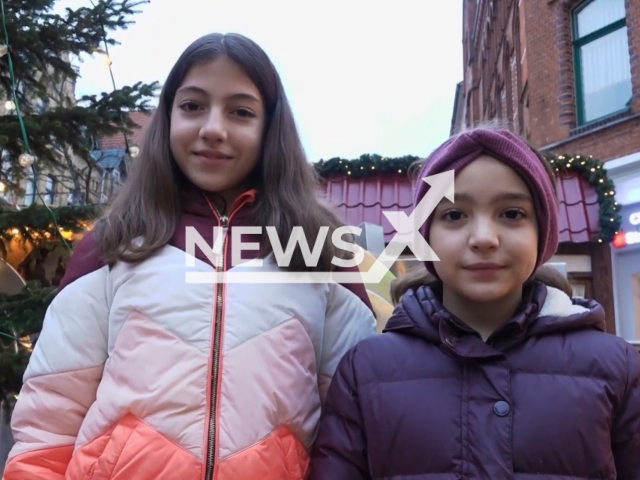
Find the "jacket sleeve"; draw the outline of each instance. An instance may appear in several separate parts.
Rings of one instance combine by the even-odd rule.
[[[624,396],[613,425],[612,446],[618,478],[626,480],[640,480],[640,355],[631,345],[627,345],[627,357],[628,363],[626,387]]]
[[[376,333],[376,320],[363,283],[355,284],[332,284],[328,300],[322,344],[318,382],[321,400],[323,403],[329,385],[339,362],[348,350],[364,339]],[[355,273],[359,274],[356,269]]]
[[[311,463],[309,480],[361,480],[370,479],[366,449],[366,440],[359,400],[358,387],[354,367],[354,359],[357,349],[357,347],[347,353],[340,363],[328,391],[325,407],[320,422],[318,434],[311,456]]]
[[[106,298],[107,278],[107,267],[86,274],[66,285],[55,297],[46,312],[43,326],[23,378],[23,385],[12,415],[11,424],[15,444],[9,454],[3,475],[3,480],[63,480],[72,455],[78,432],[89,407],[93,404],[107,354],[107,328],[108,308]],[[75,254],[69,263],[81,261]]]

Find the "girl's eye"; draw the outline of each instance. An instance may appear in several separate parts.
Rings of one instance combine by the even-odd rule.
[[[504,214],[507,219],[512,220],[517,220],[526,217],[526,214],[522,211],[518,209],[508,209]]]
[[[244,108],[238,108],[233,111],[233,113],[241,117],[246,118],[250,118],[255,116],[254,114],[251,110]]]
[[[452,221],[460,220],[463,216],[462,212],[454,210],[450,210],[442,214],[442,219]]]
[[[181,102],[180,107],[181,109],[188,112],[192,112],[195,111],[201,107],[195,102],[191,101],[186,101],[182,103]]]

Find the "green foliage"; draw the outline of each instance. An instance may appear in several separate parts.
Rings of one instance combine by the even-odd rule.
[[[17,238],[22,244],[28,242],[34,245],[49,241],[56,243],[62,242],[57,231],[53,222],[54,217],[59,228],[72,233],[80,233],[86,230],[88,224],[98,217],[101,212],[101,207],[93,205],[86,205],[66,206],[49,209],[39,204],[32,204],[29,208],[17,211],[0,211],[0,254],[6,254],[8,242]]]
[[[74,87],[80,73],[73,63],[84,56],[101,53],[117,43],[112,37],[113,32],[128,28],[139,7],[148,1],[132,0],[92,0],[89,6],[66,10],[60,15],[53,11],[56,0],[3,0],[6,19],[0,33],[0,45],[9,45],[9,55],[0,56],[0,101],[15,100],[22,116],[10,111],[0,117],[0,181],[13,191],[19,191],[19,185],[28,172],[18,161],[20,155],[27,151],[27,142],[36,161],[34,167],[39,173],[58,166],[74,183],[73,194],[82,193],[82,185],[88,185],[90,174],[97,165],[90,153],[97,139],[121,132],[129,135],[138,127],[126,113],[130,111],[150,112],[159,83],[140,83],[107,92],[75,99]],[[31,350],[30,342],[41,329],[46,310],[55,295],[55,287],[42,288],[38,283],[29,283],[20,294],[10,296],[0,294],[0,398],[10,399],[18,393]],[[0,201],[0,256],[6,252],[8,242],[15,240],[50,249],[63,241],[56,227],[69,232],[82,232],[100,213],[99,206],[79,205],[48,209],[38,203],[20,211],[15,211]],[[25,123],[21,129],[20,118]]]
[[[132,23],[131,16],[139,12],[136,8],[145,2],[134,0],[94,0],[95,6],[67,9],[62,16],[52,11],[56,0],[12,0],[5,3],[6,25],[15,84],[14,91],[9,66],[9,54],[0,58],[0,99],[17,98],[31,152],[36,158],[38,171],[54,166],[69,168],[69,162],[62,158],[63,152],[70,152],[79,160],[75,166],[80,172],[93,166],[95,161],[90,154],[95,139],[120,132],[130,134],[137,126],[124,112],[133,110],[147,112],[153,107],[150,103],[159,87],[157,82],[146,84],[141,82],[106,93],[85,96],[76,100],[73,88],[79,76],[78,68],[72,65],[72,60],[100,52],[106,46],[118,43],[108,35],[115,31],[125,29]],[[0,149],[9,161],[9,165],[0,166],[0,180],[15,190],[27,172],[18,163],[19,156],[26,151],[17,114],[0,115]],[[0,45],[6,42],[1,34]]]
[[[22,378],[30,357],[32,336],[40,332],[45,314],[48,307],[55,296],[55,287],[42,288],[36,283],[29,283],[19,294],[13,295],[0,294],[0,398],[9,399],[19,393],[22,383]]]
[[[420,157],[407,155],[406,156],[393,158],[385,157],[375,154],[364,154],[357,159],[349,160],[336,157],[326,160],[321,160],[314,164],[317,172],[320,176],[326,178],[341,175],[347,175],[351,177],[359,177],[366,176],[378,173],[406,173],[409,168],[416,162],[420,160]]]

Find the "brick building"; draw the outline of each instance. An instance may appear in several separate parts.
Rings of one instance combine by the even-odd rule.
[[[611,244],[598,243],[592,234],[587,238],[565,238],[560,246],[557,258],[566,263],[569,277],[578,292],[601,301],[607,312],[608,329],[631,341],[640,341],[640,149],[640,0],[464,0],[463,26],[464,79],[458,86],[452,122],[453,131],[490,119],[506,120],[513,129],[543,151],[563,155],[591,156],[604,162],[604,168],[615,187],[615,200],[621,205],[622,229]],[[593,187],[584,180],[580,188],[584,205],[589,203],[588,197],[598,198]],[[569,218],[570,224],[579,220]]]

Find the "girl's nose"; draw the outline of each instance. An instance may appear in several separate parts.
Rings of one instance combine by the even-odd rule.
[[[200,130],[200,136],[204,139],[208,141],[217,143],[225,141],[227,138],[227,130],[222,113],[213,109],[212,109],[205,121]]]
[[[470,226],[471,230],[469,238],[469,244],[472,249],[483,250],[498,248],[499,242],[498,227],[491,219],[476,219]]]

